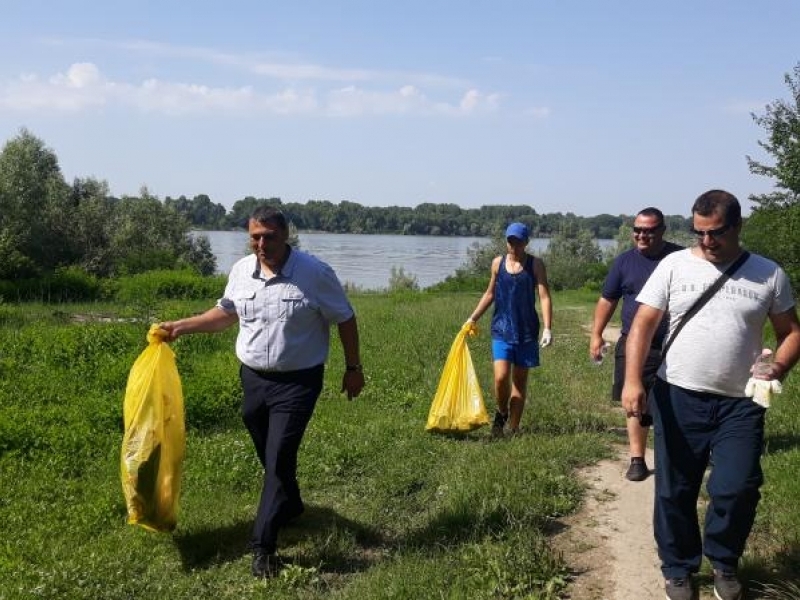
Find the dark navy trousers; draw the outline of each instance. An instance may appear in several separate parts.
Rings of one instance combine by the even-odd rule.
[[[324,365],[302,370],[287,372],[257,372],[242,364],[240,375],[244,396],[242,408],[242,418],[249,432],[259,459],[264,467],[264,477],[262,491],[250,542],[251,548],[259,548],[269,553],[275,553],[279,529],[304,510],[296,475],[298,450],[322,388],[324,372]]]
[[[747,398],[735,398],[693,391],[669,384],[658,378],[654,387],[655,480],[654,532],[665,578],[685,577],[699,571],[703,553],[716,569],[735,571],[754,521],[763,477],[760,460],[764,436],[764,409]],[[710,455],[714,460],[706,486],[710,500],[707,509],[702,540],[698,521],[697,500]]]

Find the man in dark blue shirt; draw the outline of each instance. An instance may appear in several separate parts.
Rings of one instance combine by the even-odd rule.
[[[649,207],[640,211],[635,217],[633,229],[634,248],[622,253],[614,260],[604,283],[595,311],[591,333],[590,352],[592,359],[598,361],[602,358],[604,344],[603,333],[621,298],[623,302],[621,312],[621,334],[615,348],[615,362],[612,399],[620,402],[625,376],[625,344],[630,327],[639,305],[635,299],[656,266],[665,255],[683,248],[663,239],[666,227],[663,213],[657,208]],[[626,476],[630,481],[642,481],[648,477],[649,470],[645,461],[645,453],[649,424],[648,415],[627,414],[626,418],[631,460]],[[643,382],[648,393],[655,380],[655,376],[661,361],[661,347],[667,332],[667,321],[663,320],[655,334],[644,369]]]

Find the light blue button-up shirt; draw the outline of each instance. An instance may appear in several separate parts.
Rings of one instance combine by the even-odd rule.
[[[217,307],[229,313],[237,312],[239,319],[239,331],[236,343],[236,355],[243,364],[260,371],[291,371],[313,367],[323,363],[327,360],[330,338],[330,326],[350,319],[355,314],[332,267],[313,256],[293,248],[279,274],[268,279],[261,270],[257,256],[252,254],[237,261],[231,269],[223,298],[218,300]]]

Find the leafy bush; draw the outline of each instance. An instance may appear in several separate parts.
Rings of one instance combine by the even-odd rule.
[[[547,249],[542,256],[546,265],[549,282],[552,290],[578,289],[586,285],[598,285],[602,283],[602,277],[598,277],[602,272],[602,252],[588,230],[579,230],[575,232],[563,232],[556,235],[551,239]]]
[[[742,236],[743,242],[749,250],[763,255],[779,263],[787,273],[795,290],[800,289],[800,204],[791,204],[784,206],[764,206],[754,209],[743,228]]]
[[[464,270],[457,270],[455,274],[449,276],[444,280],[428,288],[427,291],[432,292],[483,292],[488,284],[488,272],[481,274],[476,274],[468,273]]]
[[[189,240],[188,248],[178,264],[197,271],[200,275],[209,276],[213,275],[216,271],[217,261],[213,253],[210,242],[207,236],[203,235],[191,236]]]
[[[142,273],[120,278],[116,295],[117,300],[124,303],[151,303],[155,300],[212,300],[221,296],[225,286],[225,280],[224,276],[206,277],[200,276],[196,272],[188,270],[153,270]]]
[[[97,300],[103,296],[103,286],[100,280],[78,267],[67,267],[37,278],[9,280],[0,281],[0,296],[6,300],[23,301],[66,302]]]
[[[406,274],[402,266],[398,268],[393,266],[392,265],[389,283],[389,292],[406,291],[415,291],[419,290],[419,284],[416,276],[410,273]]]

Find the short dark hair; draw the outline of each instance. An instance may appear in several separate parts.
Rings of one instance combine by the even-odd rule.
[[[255,208],[250,215],[250,219],[255,221],[263,225],[268,223],[275,225],[280,229],[285,231],[288,230],[288,224],[285,215],[280,209],[267,205],[262,205]]]
[[[726,225],[736,226],[741,223],[741,207],[737,198],[732,194],[723,190],[714,189],[706,192],[701,195],[696,199],[692,208],[692,215],[697,214],[705,217],[716,214],[722,217]]]
[[[646,207],[638,212],[636,216],[654,217],[658,219],[658,227],[665,226],[665,220],[663,212],[657,208],[653,207]]]

